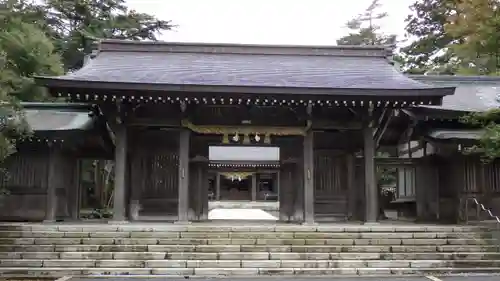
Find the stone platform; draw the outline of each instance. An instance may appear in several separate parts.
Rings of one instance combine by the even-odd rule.
[[[500,272],[500,253],[498,243],[488,232],[479,227],[450,225],[384,224],[375,225],[349,224],[327,224],[301,225],[267,222],[221,222],[217,223],[193,223],[184,225],[163,223],[100,224],[96,223],[16,224],[0,224],[0,277],[47,277],[92,275],[101,276],[119,275],[136,276],[184,276],[211,277],[232,276],[236,277],[275,276],[354,276],[377,275],[382,276],[493,272]]]

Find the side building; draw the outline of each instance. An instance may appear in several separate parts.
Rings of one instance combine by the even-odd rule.
[[[425,172],[408,169],[401,169],[398,174],[398,183],[396,203],[402,204],[407,203],[416,205],[419,217],[424,220],[462,221],[469,217],[475,216],[477,207],[471,199],[475,198],[498,214],[500,210],[500,165],[498,160],[488,163],[482,162],[480,155],[467,153],[467,149],[476,144],[484,133],[480,128],[476,128],[461,121],[461,117],[470,113],[486,111],[500,107],[500,78],[496,77],[476,76],[410,76],[412,79],[433,85],[448,86],[456,87],[455,95],[445,96],[441,106],[422,106],[402,110],[410,119],[405,135],[411,135],[410,141],[400,144],[399,149],[400,157],[414,159]]]
[[[80,159],[88,158],[93,159],[101,159],[112,158],[114,152],[113,135],[99,109],[95,106],[90,104],[66,103],[23,103],[26,120],[33,132],[31,136],[17,145],[17,152],[8,159],[5,164],[6,172],[2,180],[2,189],[8,193],[4,196],[0,196],[0,220],[31,221],[54,221],[58,219],[78,219],[80,202]]]

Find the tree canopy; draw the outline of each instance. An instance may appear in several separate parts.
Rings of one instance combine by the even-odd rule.
[[[387,17],[387,13],[383,12],[380,12],[381,5],[378,0],[372,0],[371,4],[363,12],[347,22],[346,26],[349,30],[349,34],[337,40],[337,45],[394,45],[396,42],[396,35],[388,35],[380,32],[380,27],[377,22]]]
[[[401,53],[406,71],[412,73],[458,74],[463,75],[499,75],[500,31],[500,4],[498,0],[415,0],[412,6],[412,13],[407,20],[406,32],[417,39],[410,44],[402,48]],[[481,113],[472,113],[463,117],[461,121],[470,126],[484,129],[484,133],[479,143],[468,151],[481,154],[486,162],[500,157],[500,111],[495,109]]]
[[[20,106],[20,101],[43,101],[51,99],[44,88],[36,86],[33,79],[34,75],[61,75],[66,71],[80,68],[84,60],[84,56],[92,52],[93,45],[96,40],[104,38],[139,40],[156,40],[158,33],[173,27],[170,21],[157,19],[153,16],[128,9],[124,0],[92,0],[78,1],[56,0],[33,1],[25,0],[0,0],[0,164],[10,155],[15,152],[15,143],[21,137],[29,133],[29,129],[24,121],[22,110]]]
[[[60,57],[54,51],[54,44],[38,26],[23,21],[9,4],[15,1],[9,1],[1,6],[0,15],[0,164],[4,161],[7,157],[16,151],[15,145],[18,140],[29,133],[29,129],[23,117],[22,110],[19,103],[21,101],[47,100],[48,96],[45,89],[36,86],[33,80],[33,75],[59,75],[63,73]]]
[[[455,72],[454,55],[453,50],[449,49],[450,44],[456,40],[456,37],[446,31],[445,26],[448,21],[448,17],[455,12],[457,0],[415,0],[410,7],[411,13],[406,20],[407,25],[405,29],[407,36],[413,38],[410,44],[401,48],[400,55],[403,59],[404,68],[406,72],[419,74],[431,71],[435,73],[450,74]]]

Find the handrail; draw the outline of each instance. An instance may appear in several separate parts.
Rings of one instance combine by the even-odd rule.
[[[485,207],[485,205],[481,203],[475,198],[474,197],[472,198],[467,198],[466,201],[467,202],[468,200],[473,199],[471,200],[475,203],[477,210],[477,214],[481,210],[487,213],[490,218],[496,220],[496,224],[497,228],[500,228],[500,217],[493,214],[491,210]],[[466,203],[466,208],[465,213],[466,223],[468,223],[468,210],[467,206],[468,204]]]

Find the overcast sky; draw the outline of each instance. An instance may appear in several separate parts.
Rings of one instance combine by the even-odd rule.
[[[337,39],[347,33],[345,26],[347,21],[361,12],[370,4],[372,0],[205,0],[127,0],[129,7],[138,11],[153,14],[162,19],[168,19],[178,26],[175,31],[165,32],[160,38],[166,41],[189,42],[238,43],[269,44],[334,45]],[[381,10],[386,11],[390,16],[381,24],[384,31],[397,34],[403,39],[404,33],[404,20],[410,12],[408,6],[415,0],[380,0],[383,5]]]

